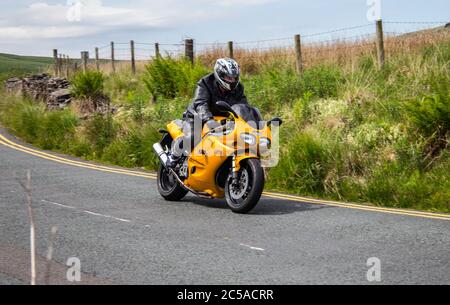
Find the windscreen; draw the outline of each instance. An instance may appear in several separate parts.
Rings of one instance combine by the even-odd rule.
[[[232,108],[238,115],[240,117],[247,122],[254,122],[260,127],[266,125],[263,121],[262,117],[258,109],[250,106],[247,104],[237,104],[232,106]],[[262,128],[257,128],[260,129]]]

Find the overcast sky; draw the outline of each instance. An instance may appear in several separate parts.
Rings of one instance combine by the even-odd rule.
[[[95,46],[103,46],[111,41],[126,42],[132,39],[141,42],[179,43],[183,39],[189,37],[195,38],[199,42],[225,42],[229,40],[242,41],[265,39],[291,36],[297,33],[308,34],[346,27],[369,24],[367,13],[369,9],[367,2],[372,2],[377,0],[341,0],[337,1],[321,0],[147,0],[120,1],[116,0],[13,0],[0,0],[0,53],[12,53],[26,55],[39,55],[50,56],[52,48],[57,48],[62,52],[75,57],[83,50],[92,51]],[[433,21],[440,22],[450,21],[450,0],[381,0],[381,12],[383,20],[396,21]],[[406,25],[388,25],[394,31],[405,29]],[[374,28],[359,29],[369,31]]]

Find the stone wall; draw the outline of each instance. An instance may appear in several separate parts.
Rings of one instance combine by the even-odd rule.
[[[61,109],[67,107],[72,100],[69,89],[70,84],[66,78],[52,77],[47,74],[39,74],[26,77],[21,79],[14,77],[5,81],[5,87],[8,92],[13,93],[21,93],[37,101],[43,101],[46,105],[48,109]]]

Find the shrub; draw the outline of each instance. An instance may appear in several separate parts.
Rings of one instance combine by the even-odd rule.
[[[443,137],[450,131],[450,92],[448,82],[448,80],[441,79],[432,83],[433,93],[427,96],[421,97],[406,104],[407,117],[423,132],[425,136],[430,136],[434,134]]]
[[[68,110],[58,111],[46,112],[42,104],[31,102],[27,100],[16,101],[3,109],[0,113],[1,121],[23,139],[44,149],[50,149],[61,150],[67,147],[75,134],[75,129],[78,123],[76,116]]]
[[[306,133],[302,133],[289,140],[289,144],[285,148],[288,153],[282,153],[282,157],[277,167],[273,168],[270,172],[270,178],[269,185],[276,188],[287,189],[298,193],[313,194],[318,194],[324,191],[324,180],[327,174],[328,158],[328,154],[324,146],[316,139],[313,136]]]
[[[124,137],[114,140],[109,146],[105,148],[102,159],[104,161],[122,166],[131,167],[145,167],[156,170],[159,163],[152,149],[152,145],[160,140],[160,135],[157,130],[148,125],[143,128],[137,129],[131,131]]]
[[[77,137],[75,137],[70,143],[68,149],[67,147],[66,152],[73,155],[77,157],[82,157],[86,159],[91,159],[93,154],[93,152],[92,145],[86,141]]]
[[[311,92],[315,97],[322,98],[326,98],[337,97],[338,93],[337,91],[339,83],[342,79],[342,74],[339,68],[330,66],[320,65],[305,70],[301,77],[301,85],[304,92]]]
[[[133,102],[137,97],[141,100],[146,102],[150,101],[150,95],[145,85],[142,80],[138,76],[134,75],[130,72],[122,71],[124,72],[116,73],[112,74],[105,78],[104,92],[108,94],[112,102],[117,105],[122,105],[126,102]],[[130,100],[130,96],[132,97]]]
[[[103,95],[104,85],[104,77],[102,73],[93,71],[89,71],[85,73],[80,72],[75,75],[72,81],[72,85],[71,92],[74,97],[82,99],[95,98]]]
[[[196,82],[202,77],[208,73],[208,70],[203,66],[197,63],[193,65],[188,60],[184,59],[176,60],[169,57],[164,59],[160,57],[152,61],[146,65],[143,80],[150,93],[155,97],[161,96],[165,98],[174,98],[178,96],[189,96],[193,95]]]
[[[29,142],[34,143],[38,136],[40,124],[45,114],[45,109],[40,105],[32,102],[26,99],[11,98],[10,102],[2,104],[1,119],[3,124],[11,129],[20,137]]]
[[[374,57],[370,55],[363,55],[358,61],[358,68],[364,72],[366,73],[371,71],[375,69],[376,67],[376,65]]]
[[[307,69],[300,77],[292,67],[280,66],[268,66],[261,71],[260,74],[243,77],[243,83],[245,84],[247,96],[250,102],[259,108],[264,113],[279,111],[282,106],[292,105],[295,100],[308,95],[312,98],[322,98],[337,97],[337,90],[339,82],[342,79],[340,69],[324,66],[314,67]]]
[[[44,149],[53,149],[60,150],[69,146],[74,137],[75,133],[75,127],[77,126],[78,120],[76,116],[68,110],[58,111],[48,112],[43,116],[38,128],[37,145]]]
[[[398,163],[384,164],[375,167],[368,181],[367,186],[362,193],[364,197],[367,201],[389,206],[405,208],[413,208],[426,210],[450,212],[450,184],[449,180],[444,178],[448,173],[450,169],[450,159],[447,152],[446,155],[441,163],[430,171],[421,171],[421,170],[403,166]]]
[[[129,107],[131,111],[131,115],[134,121],[139,122],[139,123],[143,121],[144,116],[143,112],[145,105],[149,102],[147,101],[146,101],[141,97],[130,91],[128,93],[127,100],[129,103]]]
[[[104,116],[100,114],[96,114],[84,124],[84,131],[86,138],[93,147],[96,154],[99,158],[102,154],[104,149],[113,141],[117,134],[118,128],[114,122],[112,116],[108,115]]]
[[[277,111],[284,105],[292,104],[294,100],[302,96],[302,89],[299,78],[294,69],[287,67],[270,66],[265,68],[258,74],[250,76],[244,76],[242,81],[245,86],[246,95],[250,103],[259,108],[263,113],[267,113]]]

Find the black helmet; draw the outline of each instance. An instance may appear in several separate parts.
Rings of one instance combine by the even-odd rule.
[[[240,68],[238,64],[235,60],[228,58],[222,58],[217,60],[214,69],[214,74],[217,81],[220,86],[227,91],[231,91],[235,89],[239,85],[240,79]]]

